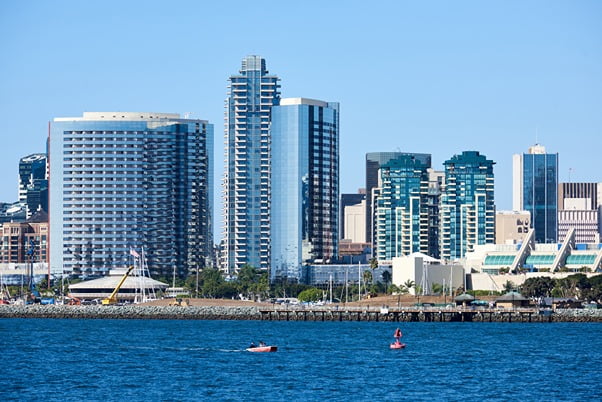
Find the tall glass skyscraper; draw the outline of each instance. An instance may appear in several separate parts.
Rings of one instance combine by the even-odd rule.
[[[403,154],[380,165],[379,188],[374,207],[376,224],[375,242],[376,256],[379,260],[390,260],[394,257],[404,256],[417,251],[429,255],[428,204],[430,158],[426,159],[412,154]]]
[[[441,240],[441,257],[445,259],[454,259],[463,258],[466,252],[473,251],[475,245],[495,243],[495,217],[493,161],[476,151],[466,151],[459,155],[455,155],[450,159],[444,162],[445,172],[445,181],[442,192],[440,209],[441,219],[441,228],[440,232]]]
[[[535,242],[540,243],[553,243],[558,241],[558,154],[547,154],[544,146],[537,144],[529,148],[528,153],[513,155],[513,210],[525,210],[531,212],[531,224],[535,231]]]
[[[272,107],[279,103],[280,93],[277,75],[269,75],[264,58],[257,56],[248,56],[243,59],[240,75],[230,76],[228,96],[226,103],[225,140],[225,165],[223,187],[223,233],[220,265],[226,273],[233,273],[247,264],[257,268],[268,269],[270,258],[270,168],[271,153],[270,126]]]
[[[282,99],[280,106],[273,107],[272,118],[272,153],[271,234],[271,261],[270,278],[272,282],[285,278],[299,281],[301,277],[301,266],[305,263],[329,262],[338,257],[339,159],[339,104],[301,98]]]
[[[177,114],[131,113],[116,112],[102,113],[93,112],[76,118],[57,118],[50,124],[50,233],[51,247],[50,268],[53,273],[104,275],[112,268],[121,268],[129,263],[131,249],[138,253],[144,250],[150,272],[154,275],[171,276],[174,271],[183,276],[190,270],[211,265],[213,248],[212,231],[213,187],[213,126],[204,120],[181,119]]]

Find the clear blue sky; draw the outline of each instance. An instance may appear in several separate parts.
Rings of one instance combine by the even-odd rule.
[[[283,97],[307,97],[341,103],[341,192],[354,192],[364,185],[365,152],[400,151],[432,153],[434,167],[441,170],[443,161],[464,150],[477,150],[495,161],[497,209],[511,209],[511,154],[524,152],[537,140],[551,152],[560,152],[560,181],[567,181],[570,167],[572,181],[602,181],[600,158],[602,147],[602,1],[252,1],[42,1],[4,0],[0,2],[0,173],[0,201],[17,200],[17,168],[19,157],[45,150],[48,121],[55,117],[79,116],[85,111],[139,111],[191,113],[191,117],[207,119],[215,126],[216,185],[220,183],[223,164],[223,116],[228,76],[239,72],[241,58],[250,53],[265,56],[270,72],[281,77]]]

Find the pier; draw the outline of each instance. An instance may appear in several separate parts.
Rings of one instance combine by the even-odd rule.
[[[553,322],[553,312],[549,310],[541,310],[533,308],[509,309],[482,309],[458,308],[453,309],[445,308],[426,308],[422,307],[393,309],[387,308],[349,308],[340,306],[333,308],[284,308],[260,309],[261,320],[290,321],[370,321],[377,322],[381,321],[388,322]]]

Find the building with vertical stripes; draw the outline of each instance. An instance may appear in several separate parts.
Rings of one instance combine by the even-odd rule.
[[[50,184],[50,270],[54,273],[70,273],[78,275],[104,275],[114,268],[122,268],[130,263],[130,250],[143,251],[151,275],[170,276],[174,273],[184,277],[189,271],[212,265],[213,163],[213,126],[204,120],[182,119],[176,114],[119,112],[84,113],[82,117],[56,118],[50,123],[49,144]]]

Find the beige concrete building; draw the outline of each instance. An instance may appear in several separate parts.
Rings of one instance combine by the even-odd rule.
[[[396,257],[392,259],[392,283],[398,286],[402,286],[408,281],[413,281],[416,285],[409,290],[410,294],[416,295],[417,287],[420,291],[419,294],[431,294],[433,284],[437,284],[443,286],[446,292],[449,292],[450,284],[452,289],[457,289],[460,287],[465,287],[465,280],[464,269],[461,265],[453,264],[454,265],[442,264],[439,260],[420,253],[414,253],[409,255],[401,257]]]
[[[343,238],[349,240],[354,243],[366,243],[366,201],[364,198],[360,203],[352,205],[348,205],[344,207],[344,231]]]
[[[496,214],[496,223],[495,244],[516,244],[522,242],[525,238],[529,230],[531,217],[529,211],[498,211]]]

